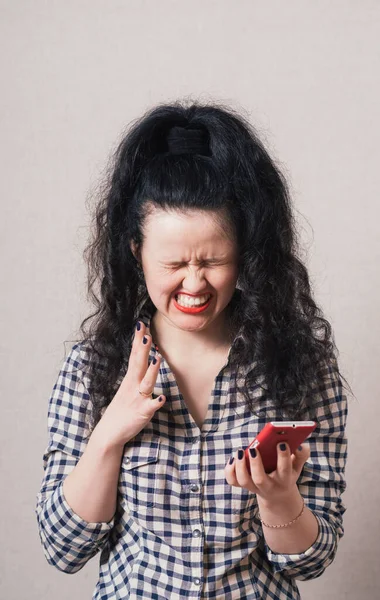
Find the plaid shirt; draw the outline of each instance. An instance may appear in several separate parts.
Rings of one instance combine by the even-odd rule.
[[[62,489],[64,478],[75,466],[86,446],[87,414],[90,408],[87,379],[85,374],[86,354],[84,343],[76,343],[63,364],[49,402],[48,417],[49,442],[43,457],[44,477],[37,498],[36,512],[40,537],[47,561],[63,572],[76,573],[100,550],[99,577],[92,599],[120,599],[172,600],[221,598],[225,600],[267,598],[282,600],[300,598],[296,580],[309,580],[320,576],[335,557],[339,540],[343,535],[342,517],[346,509],[340,498],[346,487],[344,476],[347,453],[345,431],[348,403],[339,379],[328,365],[316,399],[317,427],[308,439],[311,452],[297,483],[306,504],[314,513],[319,525],[319,534],[314,544],[301,554],[274,553],[266,544],[259,518],[256,495],[247,490],[229,485],[224,476],[225,464],[238,448],[247,446],[269,420],[280,420],[267,409],[263,396],[263,416],[257,417],[247,410],[233,381],[228,360],[215,379],[207,415],[201,431],[188,411],[168,363],[163,358],[154,392],[166,394],[167,400],[144,429],[125,445],[119,477],[117,511],[110,522],[90,523],[79,517],[66,502]],[[139,318],[149,327],[151,315],[143,308]],[[262,396],[260,385],[252,392]],[[150,358],[156,353],[152,343]]]

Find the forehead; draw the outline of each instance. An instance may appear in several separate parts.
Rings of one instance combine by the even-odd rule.
[[[144,233],[145,241],[160,239],[166,243],[179,243],[183,245],[193,245],[199,243],[206,244],[229,245],[233,244],[233,237],[231,233],[231,226],[224,211],[203,211],[194,209],[185,211],[181,210],[166,210],[154,207],[150,209],[146,217],[144,225]]]

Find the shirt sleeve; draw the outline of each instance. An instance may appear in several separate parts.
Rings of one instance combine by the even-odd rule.
[[[68,473],[72,471],[86,447],[88,430],[86,417],[89,413],[90,407],[89,395],[83,381],[83,349],[80,344],[76,344],[72,348],[63,365],[53,389],[48,408],[48,445],[43,456],[44,474],[35,509],[37,518],[39,535],[48,563],[67,573],[74,573],[80,570],[98,551],[107,541],[110,532],[114,524],[114,518],[108,522],[87,522],[76,514],[67,503],[63,493],[63,482]]]
[[[346,489],[345,470],[347,455],[347,441],[345,430],[348,409],[346,396],[343,392],[342,383],[331,362],[325,368],[323,379],[316,400],[316,418],[317,426],[312,434],[305,442],[310,445],[310,457],[306,462],[297,483],[306,505],[315,515],[319,526],[319,533],[314,543],[304,552],[297,554],[274,553],[264,541],[267,557],[274,572],[283,571],[286,576],[299,580],[308,580],[318,578],[334,560],[337,550],[338,542],[344,536],[343,518],[346,508],[342,501],[341,496]]]

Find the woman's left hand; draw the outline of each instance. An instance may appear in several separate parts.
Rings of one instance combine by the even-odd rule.
[[[261,498],[264,502],[271,503],[280,502],[288,497],[294,491],[298,479],[301,473],[303,466],[310,456],[310,449],[308,444],[303,445],[296,450],[295,454],[291,454],[288,444],[285,443],[285,450],[280,449],[284,442],[277,445],[277,466],[276,470],[268,474],[264,469],[260,453],[256,447],[256,456],[254,459],[250,454],[250,463],[251,475],[247,468],[245,455],[239,460],[237,451],[232,464],[227,463],[225,470],[225,476],[226,480],[230,485],[247,489]]]

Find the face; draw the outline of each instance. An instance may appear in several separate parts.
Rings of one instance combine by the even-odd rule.
[[[161,317],[173,326],[182,330],[193,331],[205,330],[212,324],[216,325],[223,317],[223,312],[230,301],[235,290],[238,276],[238,250],[236,242],[228,231],[225,219],[222,224],[216,218],[217,214],[194,210],[182,213],[155,209],[145,220],[144,239],[140,255],[146,284],[149,295]],[[203,304],[194,306],[193,301],[197,298]]]

